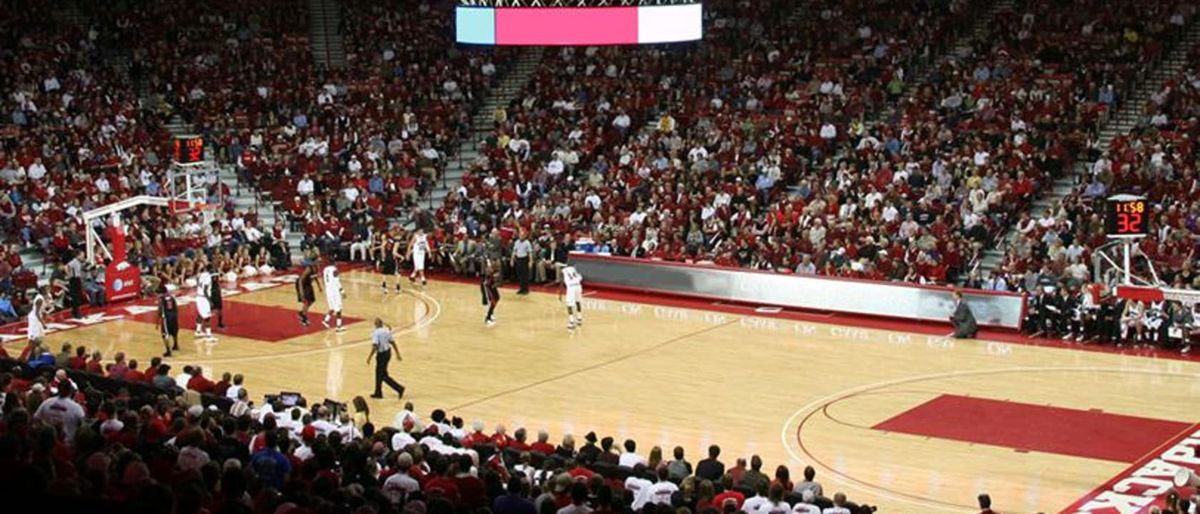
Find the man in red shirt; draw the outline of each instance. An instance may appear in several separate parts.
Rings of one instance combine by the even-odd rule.
[[[555,447],[548,443],[549,434],[544,430],[540,430],[538,434],[538,440],[530,446],[530,450],[545,455],[550,455],[554,453]]]
[[[713,498],[712,505],[720,511],[725,512],[724,505],[728,502],[733,502],[736,506],[735,510],[741,510],[743,504],[745,500],[745,496],[733,488],[734,484],[734,480],[732,475],[727,473],[722,478],[722,484],[725,491]]]
[[[85,371],[89,373],[99,374],[103,374],[103,366],[101,362],[102,356],[100,351],[93,352],[91,360],[86,363]]]
[[[202,369],[198,366],[192,368],[193,369],[194,374],[187,384],[187,389],[196,391],[202,393],[212,393],[215,384],[210,380],[203,376]]]
[[[431,459],[431,463],[434,467],[434,475],[423,485],[422,489],[428,497],[432,497],[435,493],[439,494],[446,500],[456,507],[461,504],[461,500],[458,488],[454,478],[444,475],[447,465],[442,459]]]
[[[502,425],[497,425],[495,432],[490,438],[490,442],[499,450],[503,450],[509,446],[513,442],[513,438],[506,433],[506,428]]]
[[[473,432],[463,438],[462,443],[465,448],[471,448],[477,445],[489,443],[490,438],[483,432],[485,424],[481,421],[475,421],[473,424]]]
[[[85,370],[87,366],[87,350],[85,346],[81,345],[76,348],[76,355],[69,360],[68,365],[69,368],[75,370]]]
[[[531,450],[531,446],[526,442],[526,431],[523,427],[518,429],[514,432],[514,436],[509,443],[509,447],[516,452],[523,452]]]
[[[138,361],[135,359],[131,359],[128,364],[128,369],[123,377],[124,380],[132,382],[145,382],[146,378],[145,373],[138,369],[139,365]]]

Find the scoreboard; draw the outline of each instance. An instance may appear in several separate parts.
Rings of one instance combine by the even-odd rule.
[[[1147,236],[1150,231],[1150,218],[1149,205],[1145,197],[1130,195],[1117,195],[1108,198],[1105,207],[1105,229],[1109,238],[1137,238]]]
[[[173,138],[172,145],[172,159],[175,164],[192,164],[204,161],[204,149],[205,145],[204,140],[201,136],[195,135],[178,135]]]
[[[683,42],[700,40],[703,35],[703,4],[698,0],[626,0],[618,1],[582,0],[460,0],[455,10],[457,43],[481,45],[544,46],[632,45]]]

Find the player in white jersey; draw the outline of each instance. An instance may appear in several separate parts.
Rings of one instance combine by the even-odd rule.
[[[330,328],[330,318],[333,317],[336,321],[336,331],[341,332],[345,329],[343,328],[342,309],[343,291],[340,281],[340,277],[336,265],[332,262],[323,269],[322,276],[328,309],[322,323],[326,328]]]
[[[422,229],[418,228],[413,236],[408,248],[408,259],[413,263],[413,270],[409,276],[410,282],[414,283],[419,275],[422,287],[426,286],[425,265],[425,261],[430,249],[430,244],[426,235]]]
[[[564,289],[563,295],[561,297],[567,307],[569,321],[568,328],[572,330],[583,323],[582,308],[582,276],[573,266],[567,265],[561,270]]]
[[[44,318],[50,313],[50,307],[49,303],[46,299],[47,288],[43,287],[38,289],[37,293],[33,299],[30,310],[27,316],[27,328],[28,346],[31,348],[29,354],[32,355],[37,346],[42,343],[45,335],[45,329]]]
[[[216,338],[212,334],[211,320],[212,310],[210,299],[212,292],[213,278],[211,273],[207,270],[202,270],[196,278],[195,304],[197,317],[196,318],[195,338],[204,338],[214,342]]]

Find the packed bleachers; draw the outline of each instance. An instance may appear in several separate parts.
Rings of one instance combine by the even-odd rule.
[[[957,27],[977,13],[972,3],[908,4],[887,13],[848,2],[827,5],[814,16],[788,20],[764,15],[783,6],[761,1],[748,10],[709,5],[710,29],[705,42],[687,50],[556,49],[522,96],[497,116],[497,131],[487,142],[489,149],[439,215],[443,240],[460,248],[459,239],[498,228],[504,238],[520,227],[533,230],[545,249],[549,238],[595,239],[614,254],[886,279],[946,281],[949,274],[940,267],[961,268],[965,251],[952,242],[944,259],[921,251],[913,239],[896,238],[902,219],[896,219],[889,234],[855,230],[857,221],[882,214],[885,178],[864,207],[865,186],[891,170],[878,170],[881,160],[855,158],[854,152],[866,117],[881,111],[908,87],[905,77],[917,62],[952,42]],[[910,253],[905,266],[892,266],[893,259]],[[649,121],[654,130],[640,130]]]
[[[0,360],[0,394],[4,399],[0,427],[0,490],[28,498],[48,496],[61,503],[82,502],[94,509],[141,511],[274,512],[477,512],[485,508],[497,514],[521,512],[569,512],[571,504],[605,512],[754,512],[761,507],[801,512],[840,507],[856,514],[875,510],[848,500],[843,493],[824,490],[810,466],[794,477],[782,464],[769,476],[760,457],[723,457],[718,445],[704,449],[708,457],[691,463],[687,449],[639,448],[634,440],[618,441],[589,432],[579,439],[567,433],[556,446],[547,432],[518,427],[510,432],[502,424],[489,431],[481,421],[466,427],[463,419],[436,408],[423,418],[409,402],[391,421],[372,421],[366,402],[358,397],[349,405],[270,395],[257,407],[241,375],[207,378],[200,367],[185,366],[178,371],[156,359],[144,369],[118,352],[110,362],[99,352],[64,344],[59,353],[35,352],[28,361]]]
[[[1176,289],[1200,289],[1193,270],[1199,231],[1196,225],[1197,193],[1192,140],[1196,137],[1194,68],[1200,63],[1196,49],[1192,49],[1185,71],[1152,94],[1144,106],[1135,106],[1141,114],[1132,134],[1116,136],[1103,153],[1090,140],[1080,153],[1086,168],[1077,186],[1057,205],[1042,212],[1023,213],[1016,223],[1016,237],[1007,242],[1005,262],[991,277],[976,277],[971,284],[995,289],[1025,291],[1032,294],[1031,331],[1070,339],[1178,345],[1187,351],[1196,336],[1194,313],[1176,302],[1159,303],[1119,302],[1098,292],[1094,284],[1096,275],[1108,275],[1093,254],[1109,244],[1099,214],[1103,199],[1111,195],[1126,193],[1146,195],[1155,211],[1149,214],[1153,233],[1137,245],[1154,264],[1158,277]],[[1120,102],[1121,95],[1113,95],[1145,73],[1162,50],[1160,45],[1150,44],[1142,31],[1127,28],[1102,51],[1125,58],[1106,66],[1090,57],[1093,47],[1077,47],[1063,57],[1064,61],[1088,63],[1080,75],[1090,84],[1112,83],[1115,87],[1099,86],[1099,107],[1110,109]],[[1144,11],[1130,11],[1126,15],[1169,21],[1146,26],[1143,30],[1162,33],[1177,31],[1184,20],[1194,16],[1194,7],[1147,4]],[[1135,273],[1148,273],[1147,268],[1135,260]],[[1100,276],[1104,283],[1117,277]],[[1064,20],[1052,18],[1054,24],[1064,24]]]

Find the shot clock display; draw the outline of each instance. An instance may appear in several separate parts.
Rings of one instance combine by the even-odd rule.
[[[200,162],[204,160],[204,142],[203,138],[197,135],[181,135],[174,137],[172,145],[172,155],[173,159],[176,164],[191,164]]]
[[[1149,205],[1144,197],[1129,195],[1119,195],[1108,198],[1106,203],[1105,216],[1105,225],[1107,236],[1115,238],[1131,238],[1142,237],[1148,234],[1150,230],[1150,218]]]

